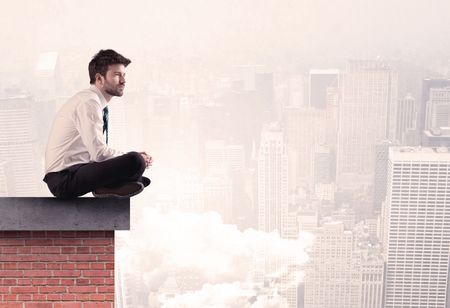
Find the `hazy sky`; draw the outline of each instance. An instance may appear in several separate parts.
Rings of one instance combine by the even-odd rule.
[[[4,1],[0,15],[0,39],[2,43],[0,65],[4,70],[31,61],[38,52],[51,50],[91,55],[100,48],[111,47],[132,55],[150,51],[153,55],[189,52],[220,58],[226,53],[241,51],[283,56],[287,51],[306,57],[310,55],[331,58],[373,55],[404,57],[447,57],[450,52],[450,20],[447,14],[450,10],[450,1],[444,0],[425,1],[415,0],[303,0],[295,1],[225,0],[221,1],[201,0],[173,0],[155,1],[143,0],[126,2],[113,0],[90,1],[54,0],[32,1]]]

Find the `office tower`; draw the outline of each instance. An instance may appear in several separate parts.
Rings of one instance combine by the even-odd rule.
[[[446,307],[447,287],[448,281],[450,233],[450,210],[448,201],[450,197],[449,185],[450,181],[450,153],[448,148],[414,147],[392,147],[389,152],[389,162],[386,207],[384,211],[384,250],[386,265],[385,296],[385,308],[427,307],[442,308]]]
[[[344,230],[344,224],[341,222],[329,222],[324,224],[318,230],[313,246],[311,263],[308,267],[305,277],[305,295],[304,308],[361,308],[360,303],[361,293],[360,262],[360,257],[355,251],[356,240],[352,232],[348,230]]]
[[[306,106],[305,101],[306,92],[305,89],[305,78],[301,75],[295,75],[291,77],[290,77],[288,81],[288,90],[287,105],[285,106],[298,107],[302,107]]]
[[[375,148],[375,163],[373,183],[373,209],[377,211],[381,211],[381,206],[385,199],[386,195],[387,174],[388,166],[388,160],[389,148],[392,144],[390,141],[387,140],[376,143]]]
[[[426,118],[425,129],[437,128],[442,127],[450,127],[450,86],[443,88],[431,88],[429,92],[429,99],[426,105]]]
[[[361,265],[361,301],[360,308],[382,308],[383,291],[384,271],[384,262],[381,255],[368,255],[363,258]]]
[[[288,189],[293,190],[298,187],[302,187],[312,188],[314,183],[312,170],[314,157],[314,151],[318,145],[325,143],[326,133],[326,114],[324,110],[306,107],[288,107],[284,109],[285,126],[283,127],[286,138],[286,143],[288,147],[290,168],[289,169],[290,174],[289,177],[293,181]]]
[[[297,219],[298,219],[299,231],[309,232],[313,233],[317,231],[318,225],[318,214],[316,209],[310,208],[305,208],[307,209],[302,209],[299,211]]]
[[[339,111],[340,89],[336,87],[327,87],[327,99],[326,116],[325,114],[326,120],[326,139],[325,137],[326,142],[330,147],[335,156],[336,150],[338,133]]]
[[[339,70],[335,69],[311,69],[309,75],[309,106],[320,109],[325,109],[327,106],[327,92],[328,88],[335,88],[339,87]]]
[[[257,174],[258,200],[258,230],[269,232],[277,230],[283,238],[287,221],[288,207],[288,163],[286,150],[286,146],[284,142],[283,134],[276,125],[272,124],[265,128],[261,135],[261,141],[258,154]]]
[[[14,179],[12,175],[12,162],[10,161],[0,161],[0,197],[1,197],[15,196],[15,192],[14,185],[15,187]]]
[[[37,149],[37,140],[35,123],[32,114],[32,107],[33,101],[31,97],[23,95],[19,95],[6,98],[0,98],[0,161],[10,161],[12,165],[12,178],[7,179],[8,185],[14,182],[16,196],[36,196],[37,188],[37,184],[41,182],[43,177],[43,173]]]
[[[423,131],[425,129],[426,123],[425,118],[426,120],[426,112],[427,108],[426,107],[430,97],[430,90],[433,88],[442,88],[450,86],[450,79],[442,79],[433,78],[429,79],[424,79],[422,85],[422,90],[421,103],[419,113],[419,119],[418,123],[419,133]]]
[[[245,167],[245,151],[243,145],[237,145],[233,144],[229,145],[223,140],[212,140],[205,143],[205,170],[206,174],[224,174],[228,173],[232,171],[236,172],[243,171]]]
[[[324,184],[329,184],[334,181],[334,176],[333,163],[334,159],[333,154],[329,146],[325,145],[317,145],[314,154],[313,166],[314,178],[314,185],[319,183]]]
[[[429,130],[424,130],[422,133],[422,145],[426,147],[450,147],[450,127],[442,127],[440,128],[433,128]]]
[[[337,178],[338,186],[343,189],[349,188],[353,189],[366,186],[372,182],[375,160],[375,145],[377,141],[394,137],[395,127],[397,95],[397,73],[386,64],[380,61],[351,61],[342,75],[341,91],[342,95],[339,108],[339,124],[337,154]]]
[[[415,140],[416,129],[417,119],[417,108],[415,99],[408,93],[403,99],[399,99],[397,119],[396,136],[396,140],[402,145],[411,145]]]

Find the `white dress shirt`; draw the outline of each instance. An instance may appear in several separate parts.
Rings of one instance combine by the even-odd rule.
[[[58,112],[54,121],[50,132],[45,155],[45,173],[61,171],[73,165],[92,162],[98,162],[122,155],[125,153],[109,148],[106,144],[103,134],[103,110],[107,105],[106,100],[100,91],[93,85],[88,89],[84,90],[76,94],[67,101]]]

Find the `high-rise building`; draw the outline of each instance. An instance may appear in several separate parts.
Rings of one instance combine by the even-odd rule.
[[[0,161],[0,197],[14,196],[15,194],[14,186],[15,186],[14,180],[12,174],[12,162],[10,161]]]
[[[325,109],[327,106],[327,90],[332,87],[334,88],[339,87],[339,70],[335,69],[311,69],[309,75],[309,106],[314,108]]]
[[[422,146],[429,147],[450,147],[450,127],[441,127],[439,128],[433,128],[429,130],[424,130],[422,133]]]
[[[411,145],[411,142],[414,142],[416,132],[417,116],[417,108],[415,99],[408,93],[404,98],[399,100],[398,108],[396,134],[396,140],[402,145]]]
[[[426,106],[426,118],[425,129],[428,129],[442,127],[450,127],[450,86],[443,88],[431,88],[429,92],[429,99]]]
[[[449,79],[428,78],[423,80],[422,87],[421,106],[420,106],[418,123],[419,133],[423,131],[425,129],[426,121],[425,122],[426,116],[426,107],[430,97],[430,90],[433,88],[441,88],[450,86],[450,79]]]
[[[284,229],[287,223],[288,205],[288,162],[286,150],[286,146],[284,142],[283,134],[273,123],[271,126],[264,129],[261,136],[261,141],[258,154],[258,192],[258,229],[267,232],[278,230],[281,236],[284,236]]]
[[[448,203],[450,196],[449,184],[450,180],[450,152],[448,148],[412,147],[391,147],[389,153],[389,162],[386,207],[383,211],[384,215],[384,250],[386,266],[385,295],[385,308],[428,307],[442,308],[446,307],[449,266],[450,226],[450,210]]]
[[[382,308],[383,291],[384,271],[384,262],[381,256],[368,256],[363,259],[361,266],[361,283],[362,281],[361,290],[361,308]]]
[[[42,182],[43,172],[39,158],[35,123],[33,118],[32,109],[33,99],[29,96],[19,95],[0,99],[0,161],[10,161],[12,165],[12,178],[7,178],[8,186],[14,183],[16,196],[36,196],[38,183]]]
[[[305,275],[305,295],[304,308],[337,308],[341,307],[352,308],[361,308],[360,303],[361,282],[360,273],[360,258],[355,252],[356,240],[351,230],[344,230],[343,222],[328,222],[318,229],[313,247],[312,256],[312,261]]]
[[[375,146],[375,166],[374,170],[373,191],[373,209],[379,212],[381,209],[382,202],[384,202],[386,195],[387,174],[388,164],[388,160],[389,148],[392,144],[389,140],[383,140],[385,141],[378,142]]]
[[[380,61],[353,61],[348,63],[346,70],[342,75],[341,90],[341,99],[339,109],[339,124],[337,154],[337,185],[344,189],[348,188],[363,187],[371,183],[374,170],[375,156],[375,145],[377,141],[394,137],[395,129],[398,74],[386,64]]]

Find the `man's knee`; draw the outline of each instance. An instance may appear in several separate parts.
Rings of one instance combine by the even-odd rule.
[[[145,171],[146,165],[145,161],[141,154],[133,151],[126,154],[125,154],[129,159],[131,169],[138,173],[142,173],[141,174]]]

